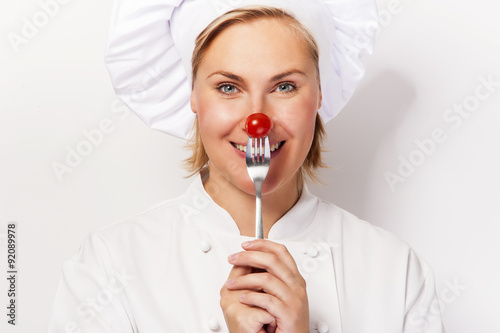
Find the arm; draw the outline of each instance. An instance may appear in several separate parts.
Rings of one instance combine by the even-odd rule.
[[[419,287],[413,295],[409,289],[408,294],[412,295],[407,307],[404,322],[403,333],[445,333],[444,327],[442,321],[440,305],[440,301],[436,293],[434,275],[430,267],[425,264],[425,271],[424,278],[418,285],[411,280],[411,276],[408,277],[408,284],[407,288],[410,289],[412,284]]]
[[[104,237],[96,233],[87,238],[77,254],[64,264],[52,311],[51,319],[48,332],[53,333],[114,332],[125,333],[135,332],[131,318],[127,310],[126,291],[134,282],[134,278],[123,268],[113,267],[108,251],[109,245]]]

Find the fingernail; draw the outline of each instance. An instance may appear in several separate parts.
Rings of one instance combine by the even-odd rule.
[[[232,284],[235,280],[234,279],[230,279],[226,281],[227,286],[228,285]]]
[[[239,299],[242,300],[246,297],[246,294],[243,294],[239,296]]]
[[[253,242],[252,241],[248,241],[243,243],[242,242],[242,247],[247,247],[247,248],[252,246],[253,244]]]
[[[238,256],[237,252],[236,254],[233,254],[228,257],[228,260],[231,262],[236,260]]]

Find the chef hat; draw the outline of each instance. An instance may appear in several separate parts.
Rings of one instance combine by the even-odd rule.
[[[311,32],[319,47],[319,67],[321,79],[322,103],[319,113],[325,123],[337,115],[351,97],[365,71],[360,58],[364,53],[371,53],[373,46],[373,38],[378,27],[376,0],[115,0],[110,27],[105,61],[117,96],[152,128],[184,139],[188,139],[195,117],[190,106],[191,82],[191,60],[196,38],[212,21],[229,10],[250,5],[265,5],[280,8],[292,14]]]

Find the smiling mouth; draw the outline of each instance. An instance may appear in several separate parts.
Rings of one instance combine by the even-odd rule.
[[[279,149],[285,142],[286,141],[281,141],[281,142],[274,144],[270,146],[270,151],[273,152]],[[232,145],[239,150],[246,153],[247,147],[246,145],[242,145],[231,142]],[[254,148],[253,146],[252,149],[252,154],[253,152]]]

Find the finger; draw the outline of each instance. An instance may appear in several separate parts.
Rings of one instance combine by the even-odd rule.
[[[264,327],[269,324],[273,326],[277,326],[276,319],[272,316],[266,311],[260,308],[254,307],[250,307],[239,302],[238,301],[239,306],[244,310],[240,310],[236,313],[232,313],[224,312],[226,323],[230,332],[247,332],[251,333],[256,332],[261,332],[266,333]]]
[[[254,331],[259,328],[263,329],[265,325],[271,324],[276,326],[276,319],[268,312],[260,308],[249,307],[246,312],[241,314],[239,326],[249,328],[249,331]],[[265,330],[262,331],[265,333]]]
[[[309,310],[307,296],[305,293],[287,302],[284,302],[269,294],[266,293],[251,292],[239,295],[239,301],[243,304],[247,305],[253,308],[259,308],[264,310],[275,318],[278,331],[287,332],[294,328],[297,332],[302,331],[306,331],[309,324]]]
[[[231,279],[226,281],[226,288],[230,290],[251,290],[259,292],[262,291],[266,293],[270,294],[285,302],[290,298],[293,297],[293,291],[282,281],[271,274],[267,273],[255,273],[242,276],[235,279]]]
[[[277,328],[277,326],[276,322],[269,324],[266,328],[266,333],[275,333]]]
[[[250,241],[242,243],[242,248],[246,250],[258,251],[270,253],[274,254],[287,266],[291,269],[297,270],[297,266],[294,259],[289,252],[285,245],[274,242],[269,240],[263,239],[257,239]]]
[[[243,251],[230,256],[228,259],[229,263],[238,266],[249,266],[263,269],[275,276],[289,286],[292,287],[298,284],[304,287],[305,282],[295,266],[291,268],[278,258],[276,254],[258,251]]]
[[[301,278],[298,268],[294,259],[289,252],[285,245],[277,243],[264,239],[255,239],[255,240],[243,243],[242,246],[246,251],[256,251],[268,253],[275,255],[280,263],[284,264],[294,276],[300,276],[300,280]],[[270,267],[276,267],[272,263]],[[284,281],[287,281],[285,276],[283,277]]]
[[[239,277],[244,276],[251,273],[251,267],[247,266],[238,265],[234,265],[231,270],[228,277],[228,281],[230,279],[235,279]]]
[[[239,277],[241,277],[251,273],[251,267],[245,266],[233,266],[229,274],[228,280],[233,280]],[[221,297],[225,295],[228,291],[228,290],[225,283],[220,290],[220,295]]]
[[[260,308],[267,311],[270,315],[276,318],[286,318],[287,314],[287,308],[283,302],[277,298],[269,294],[263,293],[250,292],[239,296],[240,302],[247,305]]]

